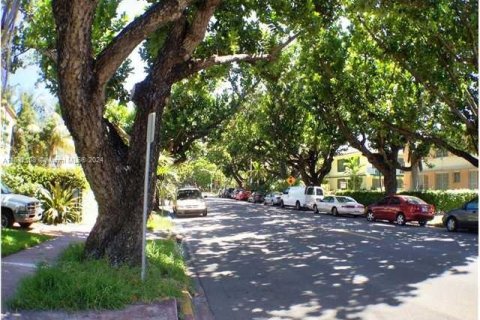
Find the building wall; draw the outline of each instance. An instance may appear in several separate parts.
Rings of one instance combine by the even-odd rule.
[[[433,149],[423,163],[423,170],[419,174],[419,180],[420,188],[425,190],[448,189],[469,189],[473,190],[478,189],[478,169],[464,159],[447,152]],[[414,190],[410,172],[405,172],[405,184],[409,190]]]
[[[348,151],[335,157],[330,173],[326,177],[324,187],[330,192],[334,192],[338,190],[347,189],[348,180],[351,178],[348,172],[342,170],[339,166],[342,160],[346,160],[357,155],[359,157],[361,166],[359,175],[362,180],[360,187],[360,190],[383,190],[383,177],[381,177],[379,173],[362,153],[355,149],[349,149]],[[404,185],[403,174],[401,171],[397,171],[397,180],[399,184],[399,190],[402,190]],[[398,155],[403,159],[403,154]]]
[[[13,109],[7,104],[2,103],[1,107],[0,116],[0,122],[1,126],[0,131],[0,158],[1,164],[5,164],[9,162],[11,154],[11,147],[13,135],[13,129],[16,123],[16,115]]]

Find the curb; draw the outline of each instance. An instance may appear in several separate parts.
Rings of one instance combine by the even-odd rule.
[[[179,308],[180,312],[179,315],[179,319],[188,320],[195,320],[194,312],[193,307],[192,298],[190,294],[187,290],[183,290],[182,293],[182,298],[180,298],[179,304]]]
[[[192,252],[189,244],[185,237],[181,237],[181,240],[179,244],[184,250],[184,257],[187,262],[189,275],[194,283],[194,291],[193,296],[186,290],[183,291],[183,296],[180,302],[179,310],[181,314],[179,319],[186,320],[211,320],[215,319],[211,310],[200,279],[197,272],[195,270],[195,260],[191,252]],[[175,222],[176,227],[181,227],[177,229],[183,235],[183,227],[181,223]]]

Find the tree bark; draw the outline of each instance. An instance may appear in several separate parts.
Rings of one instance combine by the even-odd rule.
[[[395,194],[397,191],[396,169],[391,170],[390,168],[383,168],[385,169],[381,171],[384,176],[385,195],[389,196]]]

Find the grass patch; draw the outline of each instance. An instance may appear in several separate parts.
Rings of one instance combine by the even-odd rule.
[[[186,275],[186,266],[178,245],[172,240],[157,240],[148,242],[147,247],[148,263],[146,281],[142,282],[140,278],[140,268],[123,266],[118,268],[112,268],[106,260],[83,260],[83,244],[74,244],[66,249],[55,266],[40,266],[36,274],[23,280],[14,298],[6,303],[14,310],[65,310],[69,311],[84,310],[119,309],[136,302],[149,302],[168,297],[181,297],[182,289],[192,289],[191,279]]]
[[[25,249],[31,247],[35,246],[43,242],[52,238],[52,236],[45,235],[32,233],[22,230],[17,230],[2,228],[1,231],[1,256],[4,257]]]
[[[155,212],[150,215],[148,222],[147,220],[147,229],[151,231],[165,230],[166,231],[172,231],[174,227],[174,223],[170,217],[159,214]]]

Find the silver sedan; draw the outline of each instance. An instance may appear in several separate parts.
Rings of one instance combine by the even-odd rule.
[[[354,199],[350,197],[346,196],[326,196],[321,200],[317,200],[313,207],[315,213],[323,212],[331,214],[335,216],[341,214],[356,215],[364,215],[364,211],[365,209],[363,205],[359,203]]]

